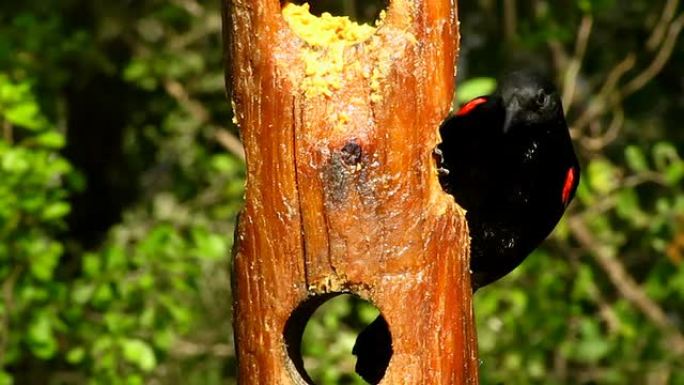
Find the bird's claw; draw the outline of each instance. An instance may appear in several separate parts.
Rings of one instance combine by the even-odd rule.
[[[434,149],[433,154],[435,156],[437,163],[438,168],[437,169],[438,173],[440,176],[444,176],[449,175],[449,170],[443,167],[444,162],[444,158],[442,150],[437,147],[437,148]]]

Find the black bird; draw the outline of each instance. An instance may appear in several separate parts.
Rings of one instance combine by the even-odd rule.
[[[471,265],[473,288],[477,289],[501,278],[518,266],[554,229],[574,195],[579,181],[579,165],[573,148],[558,92],[551,83],[537,74],[520,71],[507,75],[494,95],[476,98],[463,106],[456,115],[445,121],[440,129],[442,143],[437,147],[443,156],[442,167],[449,171],[441,174],[440,181],[445,190],[465,209],[471,236]]]
[[[440,128],[442,142],[435,151],[440,161],[440,181],[444,189],[465,209],[471,237],[471,265],[473,289],[475,290],[499,279],[514,269],[550,234],[574,196],[579,180],[580,169],[572,144],[558,92],[550,82],[535,73],[520,71],[508,74],[501,81],[498,89],[493,95],[478,97],[465,104],[457,113],[446,120]],[[376,384],[380,381],[391,356],[391,336],[386,322],[380,316],[358,336],[354,349],[357,358],[356,371],[369,383]]]

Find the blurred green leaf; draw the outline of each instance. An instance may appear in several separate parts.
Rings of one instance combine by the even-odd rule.
[[[3,170],[10,173],[15,173],[19,174],[25,172],[29,169],[30,165],[29,161],[26,159],[26,155],[23,151],[19,150],[9,150],[2,154],[1,162]]]
[[[52,358],[57,352],[58,345],[54,334],[52,321],[47,313],[39,313],[36,317],[29,325],[27,333],[27,341],[32,352],[38,357],[44,359]]]
[[[494,78],[484,77],[479,78],[472,78],[460,83],[457,92],[457,101],[459,104],[463,104],[477,97],[492,94],[496,87],[496,81]]]
[[[225,235],[212,234],[202,229],[197,228],[192,231],[193,238],[198,256],[211,260],[216,260],[224,258],[228,255],[228,245],[225,239]]]
[[[94,253],[85,253],[82,258],[82,267],[83,271],[87,277],[91,277],[92,278],[97,277],[100,273],[102,266],[102,256],[98,254]]]
[[[581,330],[582,338],[577,346],[576,359],[589,362],[595,362],[604,357],[609,351],[609,345],[603,339],[596,323],[590,320],[584,320],[581,325]]]
[[[618,185],[616,171],[612,164],[605,160],[596,160],[591,162],[587,171],[589,185],[597,192],[601,194],[605,194],[614,190]]]
[[[63,135],[57,132],[52,131],[48,131],[37,136],[36,139],[37,143],[40,145],[50,149],[61,149],[66,143],[65,139]]]
[[[66,359],[70,364],[78,364],[82,362],[85,357],[86,352],[84,348],[82,347],[72,348],[67,354]]]
[[[617,196],[616,214],[623,219],[631,221],[635,227],[645,227],[648,223],[648,216],[641,210],[637,193],[632,189],[627,189],[619,192]]]
[[[13,385],[14,383],[11,375],[7,372],[3,370],[0,370],[0,385]]]
[[[46,206],[43,210],[42,215],[43,220],[49,221],[61,218],[68,214],[70,210],[70,206],[68,203],[59,201],[61,202],[55,202]]]
[[[141,340],[137,339],[124,339],[122,342],[123,355],[124,359],[136,365],[145,371],[151,371],[156,365],[156,358],[152,349],[148,344]]]
[[[44,242],[37,241],[30,246],[30,270],[33,277],[39,280],[46,281],[52,279],[56,266],[57,268],[62,251],[63,246],[61,244],[52,242]]]
[[[633,171],[638,172],[643,172],[648,170],[648,163],[645,156],[643,151],[638,147],[634,145],[626,146],[625,153],[625,157],[627,164]]]

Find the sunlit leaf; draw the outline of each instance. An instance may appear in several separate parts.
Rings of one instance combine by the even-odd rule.
[[[590,163],[587,172],[589,185],[596,191],[600,193],[605,194],[615,189],[618,184],[618,180],[614,166],[606,160],[595,160]]]
[[[496,81],[494,78],[482,77],[480,78],[475,78],[469,79],[463,82],[459,83],[457,91],[457,100],[460,105],[479,96],[483,96],[491,94],[496,89]]]
[[[43,359],[47,359],[52,357],[56,354],[58,346],[54,333],[52,322],[49,315],[46,313],[40,313],[30,322],[27,333],[26,339],[32,352],[38,357]]]
[[[145,342],[138,339],[124,339],[122,342],[123,356],[125,360],[134,364],[144,371],[150,371],[155,368],[157,362],[153,349]]]
[[[71,364],[78,364],[82,362],[85,357],[86,353],[84,348],[82,347],[77,347],[68,351],[67,355],[66,356],[66,360]]]

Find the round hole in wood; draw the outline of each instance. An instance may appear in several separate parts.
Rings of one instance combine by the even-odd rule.
[[[289,355],[297,371],[308,384],[322,385],[327,384],[378,384],[384,375],[392,355],[391,338],[388,324],[375,306],[357,296],[350,294],[336,293],[312,297],[299,306],[293,313],[287,323],[285,330],[285,337]]]

